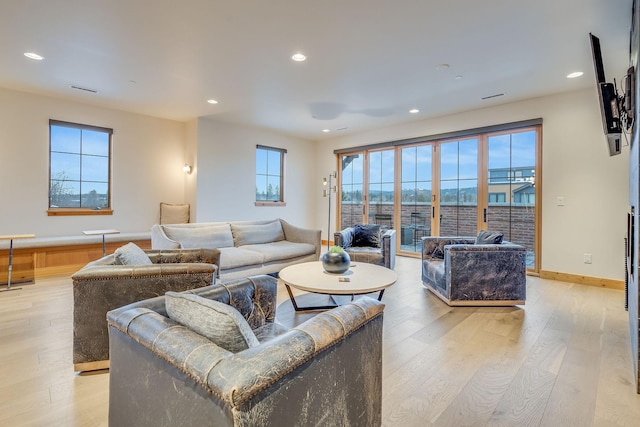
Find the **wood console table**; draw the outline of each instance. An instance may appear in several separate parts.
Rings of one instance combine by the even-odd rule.
[[[22,288],[12,288],[11,285],[12,268],[13,256],[13,240],[18,239],[22,239],[33,238],[36,236],[33,234],[16,234],[14,235],[4,235],[0,236],[0,240],[10,240],[9,252],[8,273],[8,279],[7,288],[3,289],[0,289],[0,293],[1,292],[5,291],[18,290]]]

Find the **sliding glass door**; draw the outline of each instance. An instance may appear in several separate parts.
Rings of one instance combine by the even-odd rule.
[[[368,194],[367,201],[368,223],[373,224],[379,224],[382,229],[386,229],[393,228],[394,220],[394,164],[395,154],[394,150],[379,151],[370,152],[368,160]]]
[[[357,223],[362,223],[364,216],[364,206],[363,202],[364,186],[364,152],[340,156],[340,167],[341,171],[340,178],[340,207],[339,211],[340,217],[340,226],[339,230],[352,226]]]
[[[476,236],[478,228],[478,138],[455,141],[450,141],[440,144],[440,176],[439,182],[440,186],[439,203],[439,235],[446,236]]]
[[[481,229],[504,233],[504,239],[524,246],[527,250],[527,268],[538,272],[540,263],[537,254],[540,246],[538,228],[540,212],[538,206],[540,187],[535,180],[539,179],[540,125],[529,127],[475,135],[462,138],[434,140],[340,155],[341,185],[340,227],[345,228],[360,223],[373,223],[396,230],[397,251],[418,256],[422,249],[422,238],[426,236],[476,236]]]
[[[400,241],[401,250],[416,252],[420,251],[421,245],[421,237],[432,235],[432,182],[433,146],[429,144],[404,148],[400,149],[401,157],[401,174],[400,221],[399,235],[396,236]]]
[[[521,245],[527,249],[527,268],[536,269],[535,245],[536,237],[536,159],[537,133],[534,129],[525,131],[487,136],[488,150],[488,169],[486,211],[486,217],[487,229],[504,233],[504,239]]]

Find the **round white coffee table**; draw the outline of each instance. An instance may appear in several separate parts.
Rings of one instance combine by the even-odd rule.
[[[321,261],[298,264],[284,268],[279,272],[279,277],[284,283],[294,308],[297,311],[324,310],[333,308],[338,305],[332,305],[301,307],[297,304],[290,287],[313,293],[329,295],[348,295],[352,296],[378,292],[378,300],[381,300],[385,289],[393,285],[397,280],[397,274],[392,270],[381,266],[364,263],[353,263],[347,272],[340,274],[325,273]]]

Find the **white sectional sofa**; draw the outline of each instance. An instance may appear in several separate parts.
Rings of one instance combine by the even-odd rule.
[[[180,249],[195,248],[220,249],[219,277],[223,280],[247,277],[252,275],[277,273],[284,267],[302,262],[316,261],[320,258],[321,242],[321,231],[294,226],[281,219],[261,221],[214,222],[200,223],[153,225],[151,231],[152,249]]]

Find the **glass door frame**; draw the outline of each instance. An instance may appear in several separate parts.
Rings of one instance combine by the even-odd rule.
[[[541,257],[542,185],[542,124],[533,124],[528,126],[508,128],[492,132],[479,132],[475,134],[437,139],[425,139],[421,141],[398,145],[378,148],[357,149],[337,154],[337,160],[339,173],[337,190],[339,203],[336,203],[336,229],[341,230],[342,168],[342,157],[350,155],[363,155],[363,203],[362,222],[369,221],[369,152],[394,150],[394,168],[394,211],[393,228],[399,231],[401,226],[402,192],[402,148],[430,145],[432,149],[432,194],[431,235],[436,236],[440,235],[440,202],[439,198],[440,190],[440,145],[447,142],[478,138],[478,159],[477,230],[486,229],[485,213],[488,208],[488,137],[531,131],[536,133],[535,185],[534,242],[535,259],[533,268],[527,268],[528,274],[538,275],[541,267]],[[420,253],[402,250],[400,238],[396,238],[396,252],[404,256],[421,257]]]

